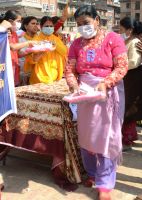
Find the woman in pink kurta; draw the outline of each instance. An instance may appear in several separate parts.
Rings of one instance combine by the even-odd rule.
[[[78,138],[81,149],[82,158],[85,170],[87,171],[88,175],[94,182],[99,192],[99,200],[111,200],[110,191],[114,188],[116,179],[116,166],[121,157],[122,147],[121,129],[123,120],[124,110],[124,97],[123,78],[127,72],[128,68],[127,54],[124,42],[118,34],[101,29],[99,23],[99,18],[95,9],[94,6],[81,6],[74,15],[78,26],[78,30],[82,36],[74,41],[70,48],[68,59],[68,62],[65,73],[67,82],[71,91],[73,92],[80,89],[79,88],[80,83],[83,82],[94,88],[96,90],[100,90],[107,93],[106,101],[103,102],[99,101],[95,103],[86,103],[78,104]]]

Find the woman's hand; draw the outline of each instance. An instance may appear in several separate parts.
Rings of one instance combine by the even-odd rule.
[[[12,35],[12,34],[10,29],[7,29],[8,37],[9,39]]]
[[[138,49],[138,51],[142,53],[142,42],[141,41],[137,43],[136,46]]]
[[[75,85],[71,87],[69,87],[70,92],[73,93],[78,92],[79,94],[79,85]]]
[[[34,47],[32,46],[37,45],[41,43],[38,41],[34,41],[30,40],[28,41],[27,42],[27,46],[30,47]]]
[[[101,83],[98,83],[94,90],[101,91],[105,93],[106,93],[106,88],[107,90],[105,83],[103,82],[99,82]]]

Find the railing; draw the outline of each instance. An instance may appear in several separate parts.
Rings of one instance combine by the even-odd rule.
[[[5,3],[14,2],[12,3],[17,2],[22,2],[22,0],[0,0],[0,3]]]
[[[120,3],[131,3],[131,0],[120,0]]]
[[[69,26],[75,27],[76,26],[76,22],[68,21],[67,22],[67,26],[68,26],[71,27]]]
[[[57,3],[67,4],[68,1],[66,0],[57,0]]]
[[[35,2],[31,0],[32,1],[20,0],[0,0],[0,4],[1,2],[0,7],[1,8],[2,7],[6,7],[21,6],[25,6],[37,8],[42,8],[42,7],[40,2]]]

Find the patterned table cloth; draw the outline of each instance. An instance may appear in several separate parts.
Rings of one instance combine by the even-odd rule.
[[[0,144],[4,144],[18,148],[20,148],[35,152],[54,156],[55,155],[65,158],[66,164],[66,173],[69,180],[77,183],[81,182],[81,171],[82,167],[80,153],[78,144],[77,139],[77,134],[76,123],[72,121],[72,114],[69,107],[67,103],[62,100],[63,96],[69,93],[68,86],[66,85],[66,81],[63,79],[51,85],[43,84],[38,84],[19,87],[16,88],[17,103],[18,113],[11,115],[7,117],[2,128],[3,129],[0,134]]]

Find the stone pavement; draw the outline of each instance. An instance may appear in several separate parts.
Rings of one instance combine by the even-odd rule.
[[[50,160],[42,156],[37,155],[30,153],[25,152],[18,150],[12,150],[9,156],[8,155],[6,166],[0,165],[0,172],[3,180],[5,184],[5,189],[2,195],[2,200],[96,200],[96,194],[92,188],[85,188],[80,183],[78,189],[74,192],[66,192],[54,184],[52,178],[50,171]],[[116,189],[113,191],[112,200],[133,200],[136,195],[142,193],[142,131],[139,129],[139,140],[135,144],[132,151],[127,152],[123,154],[124,156],[123,164],[118,169]]]

